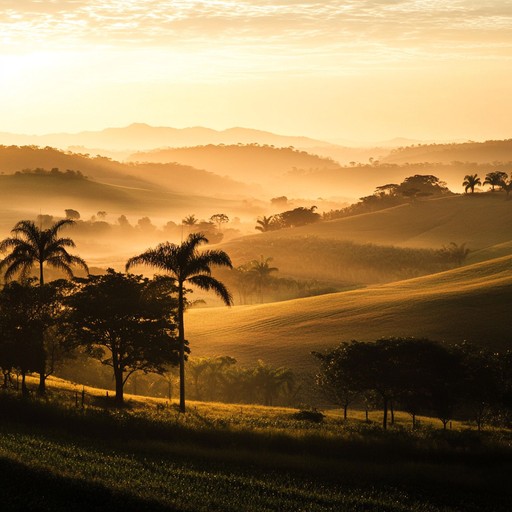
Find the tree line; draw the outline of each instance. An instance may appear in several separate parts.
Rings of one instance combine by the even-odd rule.
[[[473,420],[480,431],[485,422],[510,422],[512,418],[512,351],[498,352],[465,343],[449,346],[426,339],[404,338],[387,338],[371,342],[354,341],[340,344],[327,352],[314,354],[321,364],[316,380],[318,386],[330,401],[342,407],[346,420],[348,407],[356,404],[365,408],[367,417],[369,408],[376,407],[383,409],[382,427],[386,429],[389,422],[394,423],[394,412],[399,409],[410,414],[414,428],[418,414],[439,418],[445,430],[451,419]]]
[[[233,267],[230,258],[223,250],[199,250],[200,246],[209,241],[203,234],[193,233],[179,245],[166,242],[129,259],[126,265],[126,272],[138,265],[145,265],[165,273],[150,279],[109,269],[105,275],[88,277],[71,281],[61,280],[45,284],[44,269],[48,265],[62,271],[69,277],[73,276],[73,267],[80,266],[88,273],[88,267],[84,260],[67,252],[76,246],[72,239],[60,236],[60,230],[75,223],[72,219],[63,219],[45,229],[28,220],[19,221],[12,230],[12,235],[0,242],[0,252],[8,254],[0,261],[0,271],[4,273],[6,283],[0,292],[0,366],[7,386],[12,370],[18,369],[22,378],[22,392],[27,393],[25,377],[28,372],[39,372],[39,393],[44,394],[46,378],[54,371],[58,355],[63,356],[78,347],[83,347],[87,353],[112,369],[116,385],[116,402],[123,403],[123,388],[130,375],[137,371],[162,373],[168,365],[178,365],[180,369],[180,410],[185,412],[185,360],[189,350],[184,327],[184,311],[187,306],[186,285],[191,284],[206,291],[214,291],[226,305],[232,305],[232,297],[224,284],[211,275],[212,267]],[[35,266],[40,278],[34,280],[29,277]]]

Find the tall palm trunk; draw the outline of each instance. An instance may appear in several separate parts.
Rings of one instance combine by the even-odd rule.
[[[185,347],[184,324],[184,298],[183,283],[180,279],[178,282],[178,326],[179,348],[180,381],[180,412],[186,412],[185,395]]]
[[[41,331],[37,334],[39,335],[40,351],[40,357],[41,359],[39,367],[39,378],[38,395],[44,395],[46,391],[46,354],[44,344],[44,329],[41,324]],[[43,262],[41,259],[39,262],[39,275],[40,273],[39,282],[40,288],[44,287],[44,281]]]

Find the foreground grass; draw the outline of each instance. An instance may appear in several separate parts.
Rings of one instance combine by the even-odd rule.
[[[1,476],[0,497],[4,510],[94,510],[259,511],[263,510],[296,511],[493,511],[508,510],[512,493],[509,488],[512,465],[511,435],[507,432],[487,432],[480,435],[473,431],[442,432],[427,427],[414,433],[401,426],[385,434],[378,427],[355,420],[342,427],[338,419],[330,418],[323,424],[309,424],[294,419],[292,410],[215,405],[209,414],[206,404],[198,404],[183,416],[173,408],[158,409],[150,403],[132,402],[131,407],[121,411],[92,406],[77,409],[52,402],[26,401],[5,394],[0,396],[0,472]]]

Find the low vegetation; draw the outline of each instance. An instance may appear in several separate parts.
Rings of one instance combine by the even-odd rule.
[[[63,389],[60,382],[58,390],[51,386],[47,400],[21,400],[5,392],[0,395],[0,407],[4,420],[0,426],[0,466],[4,469],[0,494],[5,505],[21,508],[37,507],[41,510],[89,510],[93,507],[112,510],[234,510],[389,511],[506,511],[511,499],[507,473],[512,465],[511,433],[501,430],[478,433],[456,422],[451,431],[444,432],[432,427],[428,418],[421,418],[421,425],[414,432],[404,423],[408,418],[397,413],[396,423],[387,433],[374,426],[372,412],[367,424],[360,414],[351,416],[347,422],[327,411],[322,421],[311,421],[311,414],[296,414],[295,410],[214,404],[190,403],[189,413],[183,415],[174,407],[158,401],[131,399],[124,410],[111,409],[99,390],[87,390],[84,407],[76,400],[73,388]]]

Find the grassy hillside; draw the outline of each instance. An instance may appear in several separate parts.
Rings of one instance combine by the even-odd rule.
[[[275,239],[313,237],[336,240],[350,240],[358,243],[391,244],[406,247],[418,247],[439,248],[451,242],[466,243],[469,248],[475,250],[506,242],[511,239],[512,227],[512,201],[506,201],[504,193],[496,192],[492,193],[444,197],[439,199],[421,200],[414,203],[351,217],[266,233],[232,243],[225,248],[234,247],[236,243],[243,244],[257,243],[261,246],[266,243],[270,248]]]
[[[393,150],[390,154],[383,159],[384,162],[397,163],[438,162],[450,163],[451,162],[472,162],[476,163],[499,162],[508,163],[512,162],[512,139],[505,140],[491,140],[483,142],[473,142],[446,144],[419,144],[415,146],[408,146]]]
[[[227,308],[197,309],[189,311],[186,318],[187,334],[194,355],[211,354],[231,355],[243,362],[261,358],[271,363],[290,366],[296,369],[309,370],[315,364],[309,352],[353,339],[372,340],[384,336],[424,336],[449,342],[461,342],[465,340],[497,347],[508,347],[510,343],[510,330],[508,324],[510,297],[512,293],[512,255],[429,276],[364,289],[278,303]]]
[[[303,169],[322,168],[339,168],[339,164],[331,159],[311,154],[291,148],[276,148],[272,146],[261,146],[257,144],[247,145],[211,145],[192,147],[162,149],[144,153],[136,153],[130,158],[135,161],[146,162],[175,162],[200,168],[250,183],[256,183],[267,182],[285,174],[295,168]],[[280,183],[274,183],[274,187],[279,187]]]
[[[370,213],[248,236],[223,243],[222,247],[232,258],[236,266],[255,259],[273,257],[272,266],[279,268],[279,275],[303,279],[315,279],[332,283],[333,285],[382,283],[410,278],[449,269],[454,264],[441,257],[439,250],[453,242],[459,245],[464,244],[470,249],[469,262],[476,262],[512,253],[512,201],[505,201],[504,193],[491,193],[448,197],[420,201]]]
[[[50,147],[42,148],[34,146],[0,146],[0,173],[10,174],[25,169],[43,168],[47,169],[58,168],[62,171],[69,169],[80,171],[88,177],[113,185],[135,188],[150,188],[156,184],[161,188],[176,193],[213,196],[247,195],[252,191],[247,186],[227,178],[215,175],[214,173],[194,168],[188,165],[173,164],[159,165],[127,164],[115,161],[99,155],[94,157],[88,155],[61,151]]]
[[[178,194],[153,186],[144,188],[126,187],[102,183],[88,179],[71,179],[64,176],[30,174],[0,175],[0,199],[3,209],[9,209],[18,210],[24,208],[43,213],[62,211],[66,208],[71,208],[93,212],[100,210],[130,214],[139,214],[149,215],[162,212],[185,211],[199,205],[203,208],[217,209],[230,207],[231,201],[191,195]]]

